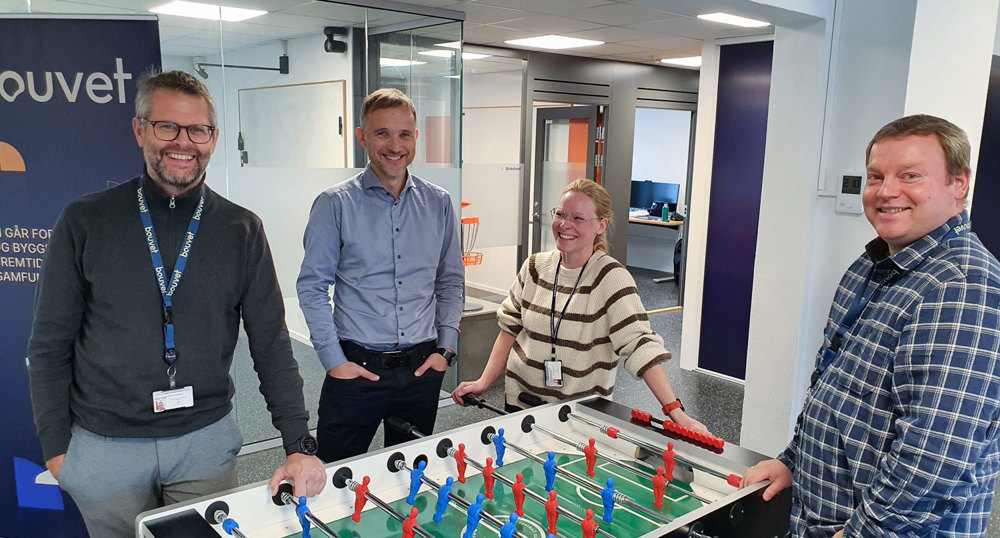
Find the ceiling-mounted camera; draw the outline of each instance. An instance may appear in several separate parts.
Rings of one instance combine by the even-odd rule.
[[[328,26],[323,28],[323,32],[327,37],[324,43],[324,50],[329,53],[344,53],[347,49],[347,43],[345,42],[335,40],[333,36],[348,35],[348,29],[345,27]]]

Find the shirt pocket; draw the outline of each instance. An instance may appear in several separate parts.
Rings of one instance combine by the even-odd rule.
[[[839,401],[831,402],[849,466],[854,476],[854,484],[871,485],[877,471],[878,459],[886,452],[895,436],[893,425],[896,412],[892,388],[892,366],[895,335],[890,332],[881,332],[871,325],[861,326],[856,337],[865,341],[859,344],[849,344],[844,350],[835,371],[834,384],[839,390]]]

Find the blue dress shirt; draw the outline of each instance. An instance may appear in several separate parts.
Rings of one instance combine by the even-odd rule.
[[[340,339],[350,340],[369,349],[385,351],[404,348],[437,338],[439,347],[457,349],[458,331],[464,297],[464,268],[453,206],[448,192],[411,174],[398,200],[381,183],[369,166],[362,173],[321,193],[314,202],[304,237],[305,254],[297,282],[299,302],[310,330],[311,340],[323,366],[329,371],[347,360],[339,343]],[[330,285],[334,286],[332,316],[329,295]]]
[[[895,285],[876,294],[845,337],[838,355],[809,391],[792,442],[778,458],[793,471],[791,534],[796,537],[829,536],[843,527],[845,537],[904,536],[971,537],[985,533],[1000,465],[1000,265],[972,232],[941,242],[949,229],[969,224],[964,212],[889,258],[886,242],[876,238],[846,272],[835,295],[818,361],[851,305],[865,290],[869,273],[887,264],[907,273]]]

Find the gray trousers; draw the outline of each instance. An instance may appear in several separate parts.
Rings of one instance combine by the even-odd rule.
[[[59,476],[59,486],[69,493],[79,508],[91,538],[136,537],[135,518],[141,512],[236,487],[235,456],[242,447],[243,439],[232,412],[217,422],[181,436],[157,438],[114,438],[99,436],[76,425],[72,426],[72,436]]]

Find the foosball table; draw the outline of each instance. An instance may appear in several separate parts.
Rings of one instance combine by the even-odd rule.
[[[276,537],[385,538],[465,538],[498,536],[502,538],[594,537],[613,538],[710,537],[784,537],[789,527],[790,495],[788,488],[767,503],[760,497],[768,482],[737,489],[741,473],[766,457],[713,437],[689,432],[670,421],[593,396],[507,414],[473,398],[473,404],[495,410],[499,416],[458,429],[427,436],[400,420],[387,425],[409,431],[416,440],[327,465],[330,483],[316,498],[294,498],[287,483],[272,497],[266,481],[146,512],[137,517],[137,536],[152,538]]]

